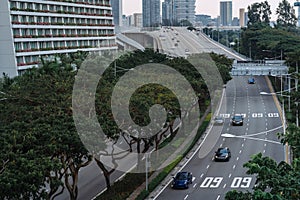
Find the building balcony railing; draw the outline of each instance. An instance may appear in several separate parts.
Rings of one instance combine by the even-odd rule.
[[[48,38],[65,37],[111,37],[116,35],[114,34],[97,34],[99,35],[95,34],[62,34],[54,35],[47,34],[43,35],[22,35],[24,36],[18,35],[14,35],[14,38]]]
[[[113,17],[113,15],[108,13],[104,14],[105,13],[94,13],[80,12],[76,13],[78,12],[75,12],[60,10],[36,10],[28,8],[24,9],[15,7],[13,7],[12,6],[11,11],[17,11],[30,12],[34,12],[51,13],[68,14],[74,15],[78,15],[95,16],[100,16]]]
[[[60,2],[73,3],[79,4],[90,5],[95,5],[100,6],[111,7],[111,5],[109,4],[104,4],[96,3],[82,2],[76,2],[69,0],[51,0],[54,1]]]
[[[113,47],[118,45],[116,44],[111,44],[109,45],[92,46],[88,45],[78,46],[70,46],[54,47],[38,48],[23,49],[19,49],[15,51],[19,53],[23,52],[27,52],[44,51],[60,50],[73,49],[79,49],[94,48],[109,47]]]
[[[70,23],[54,22],[50,22],[52,23],[46,22],[24,22],[16,21],[12,21],[12,24],[21,25],[45,25],[49,26],[52,25],[56,25],[73,26],[103,26],[114,27],[114,24],[95,24],[79,23]]]
[[[24,66],[31,65],[35,65],[41,63],[38,61],[33,61],[33,62],[19,63],[18,62],[17,66]]]

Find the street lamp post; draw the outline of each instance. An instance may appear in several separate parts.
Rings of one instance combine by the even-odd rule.
[[[116,78],[117,72],[118,71],[132,71],[135,69],[133,68],[127,69],[116,65],[116,61],[114,61],[114,75]],[[119,70],[117,70],[118,67]]]
[[[148,177],[149,163],[148,159],[149,153],[145,153],[145,164],[146,178],[146,191],[148,191]]]

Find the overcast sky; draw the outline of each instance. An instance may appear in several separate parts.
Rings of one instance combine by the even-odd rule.
[[[214,18],[219,15],[220,5],[220,0],[196,0],[196,14],[205,14],[210,15]],[[123,14],[127,15],[131,15],[133,13],[141,13],[142,11],[142,0],[122,0],[123,2]],[[251,4],[257,2],[261,2],[265,0],[232,0],[233,10],[233,17],[238,17],[239,8],[245,8],[245,10],[247,10],[247,6]],[[276,8],[277,8],[279,4],[282,0],[268,0],[268,2],[271,6],[272,16],[272,20],[274,17]],[[296,0],[288,0],[291,4],[292,6]],[[297,14],[297,9],[296,11],[296,16]]]

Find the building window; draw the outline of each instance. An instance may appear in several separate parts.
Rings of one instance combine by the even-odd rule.
[[[10,2],[10,8],[17,8],[17,6],[16,2]]]
[[[21,43],[19,42],[17,43],[15,43],[15,50],[18,51],[22,49],[21,47]]]
[[[24,63],[24,61],[23,57],[17,57],[17,63],[19,64],[20,63]]]

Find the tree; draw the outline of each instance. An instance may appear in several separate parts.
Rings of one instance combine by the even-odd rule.
[[[284,143],[288,143],[291,147],[292,153],[293,151],[293,156],[295,159],[300,158],[300,128],[295,125],[296,124],[290,123],[287,129],[286,134],[281,133],[279,136],[281,138],[281,142]]]
[[[248,168],[246,173],[252,175],[256,174],[256,183],[253,189],[253,192],[246,192],[246,193],[234,191],[229,191],[226,195],[225,199],[228,200],[236,198],[239,199],[258,199],[256,200],[265,199],[289,199],[294,200],[299,199],[300,195],[300,185],[296,183],[298,183],[300,179],[299,168],[299,160],[297,159],[294,160],[292,166],[283,161],[277,164],[274,160],[268,157],[263,157],[261,152],[252,156],[251,155],[251,160],[244,164],[244,167]]]
[[[292,27],[292,28],[296,27],[297,22],[297,18],[295,14],[294,15],[294,10],[290,3],[286,0],[282,0],[284,1],[280,2],[278,8],[276,9],[277,19],[277,27],[285,28]]]
[[[63,192],[65,184],[69,192],[71,199],[76,199],[78,194],[77,186],[79,169],[90,163],[91,159],[90,155],[82,144],[77,134],[73,120],[71,106],[71,97],[75,73],[71,67],[66,66],[57,59],[44,61],[44,67],[28,70],[23,75],[16,77],[10,81],[3,82],[2,90],[5,95],[5,100],[0,101],[0,106],[3,111],[0,116],[1,122],[1,147],[0,158],[3,163],[0,176],[1,199],[51,199]]]
[[[248,24],[247,24],[250,29],[250,27],[255,28],[260,28],[264,27],[269,26],[270,21],[270,17],[271,13],[270,6],[267,1],[265,1],[260,3],[255,3],[250,6],[248,6],[248,19],[249,17]]]

